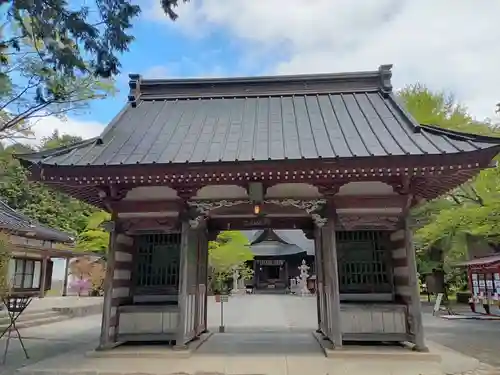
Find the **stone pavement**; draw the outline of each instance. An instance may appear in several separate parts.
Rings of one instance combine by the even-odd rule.
[[[225,307],[225,321],[227,334],[215,334],[190,358],[183,358],[167,355],[163,358],[86,358],[83,353],[96,345],[98,334],[93,327],[99,322],[96,318],[91,328],[95,335],[93,341],[82,343],[77,350],[68,351],[63,355],[52,357],[30,366],[25,367],[18,373],[25,374],[87,374],[132,374],[136,375],[155,374],[246,374],[258,375],[299,374],[303,375],[366,374],[367,370],[372,374],[438,374],[464,373],[478,375],[500,375],[500,373],[491,367],[481,364],[477,360],[429,341],[430,351],[441,354],[443,361],[442,365],[430,361],[372,359],[368,360],[353,360],[325,358],[310,332],[315,329],[316,323],[315,298],[271,295],[233,296]],[[220,305],[210,299],[209,310],[209,326],[213,332],[218,329]],[[436,327],[444,320],[430,316],[430,321]],[[0,369],[1,375],[6,374]]]
[[[99,335],[100,331],[101,318],[99,314],[86,317],[76,318],[55,323],[20,330],[30,359],[26,359],[19,343],[17,339],[11,339],[6,364],[0,366],[0,375],[9,375],[14,374],[16,369],[22,366],[33,364],[48,358],[60,355],[64,353],[75,351],[83,351],[95,348],[96,339]],[[5,339],[0,339],[0,356],[3,356]]]
[[[34,298],[31,302],[26,311],[39,311],[50,310],[54,308],[60,308],[79,307],[95,305],[102,304],[104,298],[100,297],[87,297],[65,296],[66,297],[58,296],[49,296],[44,298]]]
[[[496,367],[500,369],[500,321],[460,320],[448,320],[433,316],[430,314],[423,315],[424,331],[426,338],[431,341],[452,349],[465,355],[475,357],[480,361]]]

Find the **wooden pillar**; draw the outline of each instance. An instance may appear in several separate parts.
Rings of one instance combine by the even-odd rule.
[[[196,286],[196,315],[195,319],[196,325],[196,335],[198,336],[205,332],[207,328],[206,321],[207,297],[207,270],[208,244],[205,225],[201,225],[197,230],[196,243],[197,244],[196,263],[194,267],[196,271]]]
[[[325,276],[326,306],[328,324],[327,335],[337,349],[342,347],[342,335],[340,309],[339,282],[336,245],[336,240],[334,220],[329,218],[327,223],[321,228],[321,232],[323,251],[322,251]]]
[[[64,274],[62,296],[67,296],[68,285],[69,271],[70,258],[65,258],[65,269]]]
[[[110,234],[106,265],[105,279],[103,283],[104,295],[102,316],[100,340],[98,349],[103,350],[111,348],[114,344],[111,340],[109,333],[110,332],[112,313],[113,285],[115,263],[116,241],[117,236],[116,229],[114,227]],[[116,223],[114,214],[111,219]]]
[[[190,227],[189,221],[183,219],[182,224],[179,278],[178,302],[180,318],[179,319],[179,327],[176,342],[176,347],[181,348],[197,336],[196,323],[196,308],[197,288],[196,279],[198,234],[198,230]]]
[[[182,222],[180,258],[179,273],[179,287],[178,294],[179,316],[179,324],[176,342],[176,347],[181,347],[185,345],[185,328],[187,324],[187,295],[188,281],[187,277],[188,271],[188,264],[187,259],[189,230],[190,232],[189,224],[186,220]]]
[[[47,278],[48,260],[48,256],[44,254],[42,259],[41,270],[40,279],[40,283],[39,298],[44,298],[45,296],[45,291],[47,283]]]
[[[410,325],[414,339],[415,349],[419,351],[429,351],[425,345],[422,318],[422,313],[420,297],[420,292],[418,283],[417,272],[416,257],[413,240],[412,231],[409,225],[409,217],[407,216],[404,220],[405,246],[408,265],[408,277],[410,293],[410,302],[408,308],[408,313],[410,321]]]
[[[205,290],[204,301],[204,325],[205,329],[204,332],[208,332],[208,289],[209,289],[208,282],[208,267],[209,263],[208,250],[208,246],[209,238],[206,228],[203,233],[202,242],[202,250],[204,257],[202,258],[203,260],[204,273],[203,280],[206,286]]]
[[[322,305],[321,300],[323,297],[323,285],[322,276],[321,266],[322,268],[321,261],[321,257],[320,250],[321,252],[320,235],[320,231],[316,229],[314,238],[315,260],[315,264],[316,284],[315,289],[316,293],[317,315],[317,325],[318,323],[317,332],[321,332],[322,310]]]

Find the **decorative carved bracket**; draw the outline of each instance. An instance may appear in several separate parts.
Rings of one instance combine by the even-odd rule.
[[[273,199],[271,200],[265,200],[264,204],[268,203],[273,204],[284,206],[289,206],[297,208],[303,210],[308,214],[310,214],[312,218],[316,225],[320,227],[326,225],[327,219],[322,217],[321,215],[317,213],[328,201],[325,199],[308,200],[286,199],[282,200],[278,199]]]
[[[297,208],[305,211],[306,213],[311,214],[316,211],[322,208],[325,203],[326,205],[326,200],[324,199],[307,200],[291,199],[272,199],[268,200],[264,200],[264,204],[272,204],[284,206],[289,206]]]
[[[312,214],[311,216],[313,220],[317,227],[321,228],[322,227],[328,222],[328,219],[321,216],[322,215],[316,214]]]
[[[189,207],[195,210],[195,212],[189,221],[190,226],[193,228],[198,228],[200,224],[208,215],[210,211],[221,208],[229,208],[237,205],[244,204],[248,204],[251,202],[248,200],[220,200],[218,201],[209,201],[211,202],[203,201],[188,201],[187,203]]]

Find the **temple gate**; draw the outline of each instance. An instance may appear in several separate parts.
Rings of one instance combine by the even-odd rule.
[[[111,231],[100,349],[107,349],[125,341],[168,341],[181,347],[207,330],[207,242],[223,230],[250,229],[301,229],[315,241],[317,280],[318,329],[339,348],[346,341],[411,341],[420,350],[425,350],[415,257],[408,219],[409,209],[420,201],[435,198],[469,179],[488,166],[500,149],[499,139],[456,132],[417,123],[399,103],[392,90],[390,65],[383,65],[378,71],[319,75],[214,79],[148,80],[131,74],[129,102],[99,137],[63,148],[18,156],[24,166],[30,169],[34,178],[72,196],[112,213],[112,221],[105,226]]]

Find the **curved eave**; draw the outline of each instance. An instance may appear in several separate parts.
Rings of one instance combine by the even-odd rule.
[[[23,237],[68,244],[73,243],[74,239],[66,233],[50,228],[13,209],[4,202],[0,200],[0,228],[8,231],[9,232]]]
[[[132,180],[135,171],[125,166],[110,166],[106,168],[99,167],[85,168],[80,167],[74,168],[37,165],[32,165],[32,179],[44,182],[52,188],[105,210],[108,210],[99,194],[99,186],[111,184],[118,184],[153,185],[159,182],[138,179]],[[447,168],[442,171],[437,166],[434,174],[421,175],[422,170],[412,175],[415,179],[414,191],[419,197],[429,200],[436,198],[471,179],[479,173],[481,169],[491,167],[491,161],[498,152],[498,145],[492,149],[476,152],[475,158],[465,154],[455,155],[452,159],[457,163],[463,163],[463,169],[451,169]],[[137,169],[137,176],[164,174],[169,171],[159,166],[151,166],[150,171],[143,166]],[[376,180],[390,177],[375,177],[367,177],[366,180]],[[350,180],[363,181],[361,177],[351,176]],[[240,170],[234,164],[229,170]],[[408,162],[402,165],[412,166],[412,164]],[[435,164],[439,166],[439,157]],[[177,182],[181,187],[184,182]],[[128,180],[124,180],[124,176],[128,176]],[[254,166],[253,171],[258,169]],[[225,183],[221,180],[219,184]],[[227,177],[227,169],[225,172]]]

